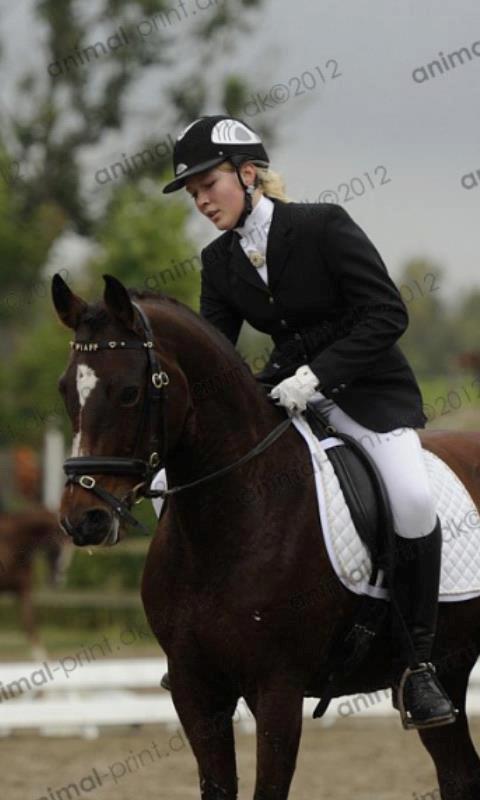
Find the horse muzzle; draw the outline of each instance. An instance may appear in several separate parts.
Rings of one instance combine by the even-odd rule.
[[[108,546],[116,543],[119,538],[119,520],[108,509],[100,507],[94,507],[83,511],[77,518],[73,520],[66,515],[61,517],[60,523],[64,531],[73,541],[76,546],[101,545]]]

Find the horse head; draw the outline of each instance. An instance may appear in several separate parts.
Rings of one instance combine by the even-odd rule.
[[[168,467],[169,484],[183,484],[235,463],[241,455],[255,448],[285,416],[268,400],[246,364],[225,336],[187,306],[168,296],[125,288],[118,279],[106,274],[103,300],[90,305],[72,292],[58,273],[52,280],[53,302],[60,320],[75,332],[70,360],[58,383],[73,429],[72,457],[64,463],[67,479],[60,510],[61,525],[77,545],[115,544],[123,532],[123,523],[138,524],[129,509],[138,498],[151,497],[150,482],[161,467]],[[198,507],[176,499],[172,501],[186,513],[198,515]],[[227,485],[223,480],[221,491],[239,492],[234,475]]]
[[[188,382],[174,355],[161,346],[159,333],[160,315],[148,312],[116,278],[106,275],[103,300],[91,305],[73,293],[58,273],[52,280],[53,303],[61,322],[75,332],[70,359],[58,385],[64,400],[73,431],[72,457],[65,462],[67,484],[63,493],[60,511],[61,525],[77,545],[114,544],[119,540],[123,522],[135,520],[128,514],[132,504],[148,486],[154,473],[163,466],[169,449],[174,446],[183,427],[191,405]],[[167,339],[170,325],[165,317],[163,331]]]

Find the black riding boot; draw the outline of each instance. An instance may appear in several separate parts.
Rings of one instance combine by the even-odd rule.
[[[410,642],[403,626],[392,608],[394,641],[401,649],[395,666],[400,669],[399,681],[395,680],[394,705],[400,710],[403,727],[416,729],[440,726],[454,722],[457,713],[435,674],[435,668],[430,660],[435,636],[439,590],[442,540],[440,521],[438,517],[435,527],[428,536],[412,539],[396,536],[396,564],[393,581],[393,591],[410,636]]]

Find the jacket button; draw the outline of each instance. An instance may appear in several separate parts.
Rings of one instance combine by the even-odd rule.
[[[269,296],[269,303],[272,304],[274,303],[274,299],[273,296]]]
[[[297,331],[294,335],[294,338],[297,340],[301,340],[302,338],[300,333],[298,332]]]
[[[282,319],[280,322],[280,323],[282,327],[286,327],[287,325],[287,323],[285,319]]]
[[[333,387],[331,391],[333,395],[334,392],[335,394],[339,392],[339,389],[337,387]]]
[[[340,385],[340,389],[344,389],[346,388],[346,384],[342,383]]]

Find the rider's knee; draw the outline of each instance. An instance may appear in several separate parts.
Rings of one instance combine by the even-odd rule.
[[[394,510],[395,528],[399,535],[406,538],[419,538],[427,535],[434,529],[436,522],[436,509],[434,503],[433,498],[428,486],[417,485],[413,484],[402,496],[400,509]]]

